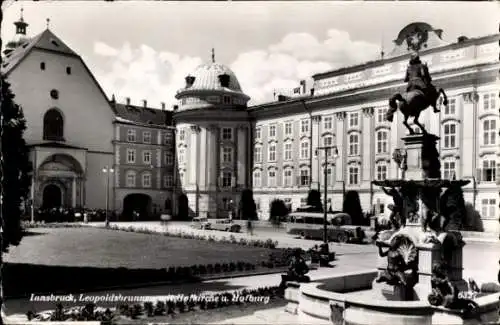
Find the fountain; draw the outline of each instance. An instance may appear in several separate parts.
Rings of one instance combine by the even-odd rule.
[[[470,182],[466,180],[441,180],[439,152],[436,147],[438,136],[426,132],[421,125],[422,133],[417,134],[406,124],[406,114],[404,123],[411,133],[403,138],[404,148],[395,152],[393,157],[403,173],[400,179],[373,181],[374,185],[382,187],[385,193],[393,197],[394,202],[391,206],[390,229],[378,232],[376,242],[379,252],[377,269],[350,273],[322,279],[311,279],[310,283],[288,282],[285,294],[288,304],[286,310],[297,315],[303,323],[326,322],[341,325],[374,325],[399,324],[432,325],[484,324],[498,321],[500,305],[498,294],[463,296],[469,292],[467,283],[462,277],[463,266],[462,249],[465,244],[459,231],[450,230],[450,226],[465,210],[460,206],[463,201],[461,188]],[[418,126],[418,111],[415,122]]]

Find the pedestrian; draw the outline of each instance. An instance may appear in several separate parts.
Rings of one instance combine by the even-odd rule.
[[[248,219],[247,224],[247,228],[248,232],[251,236],[253,235],[253,231],[252,222],[250,219]]]

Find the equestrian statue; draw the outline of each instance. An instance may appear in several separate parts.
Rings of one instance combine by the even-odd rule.
[[[391,97],[389,101],[390,108],[386,114],[386,120],[392,123],[395,114],[398,109],[403,113],[404,119],[403,123],[408,129],[410,134],[415,134],[415,132],[408,123],[409,117],[413,117],[414,124],[418,126],[425,133],[425,128],[420,124],[418,120],[422,111],[432,106],[435,113],[441,112],[437,107],[438,100],[441,94],[443,95],[443,106],[448,104],[447,96],[442,88],[436,89],[432,82],[427,65],[421,62],[418,52],[412,52],[404,81],[408,83],[406,93],[402,94],[398,93]]]

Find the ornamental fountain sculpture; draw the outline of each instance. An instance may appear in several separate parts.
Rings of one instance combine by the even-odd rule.
[[[426,131],[418,121],[421,112],[431,106],[437,112],[439,94],[443,95],[442,105],[447,105],[446,96],[443,89],[436,92],[427,69],[414,54],[405,80],[410,82],[406,93],[393,96],[390,100],[390,108],[385,118],[391,122],[397,110],[401,111],[404,117],[403,124],[409,129],[409,135],[403,137],[404,149],[397,149],[392,157],[401,171],[399,178],[371,182],[392,197],[390,221],[390,229],[379,231],[375,236],[379,255],[376,271],[368,270],[321,279],[311,279],[312,283],[288,285],[286,296],[289,302],[286,310],[295,312],[306,322],[312,318],[328,320],[335,324],[373,324],[439,324],[443,325],[482,324],[491,320],[498,321],[498,311],[500,307],[498,296],[486,295],[475,300],[464,299],[458,293],[469,291],[467,283],[462,277],[462,249],[465,244],[459,231],[449,230],[450,220],[462,218],[465,212],[461,187],[469,184],[468,180],[442,179],[439,153],[435,144],[440,138]],[[414,122],[423,132],[417,133],[406,123],[410,116],[414,116]],[[318,305],[320,301],[328,301],[329,308],[321,309]]]

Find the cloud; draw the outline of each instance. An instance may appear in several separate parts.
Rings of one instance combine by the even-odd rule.
[[[129,43],[123,44],[121,48],[115,48],[103,43],[95,43],[94,52],[101,57],[100,64],[95,65],[100,67],[96,72],[97,78],[109,96],[114,93],[118,101],[123,102],[125,97],[131,98],[132,104],[140,105],[142,100],[146,99],[151,107],[161,107],[162,102],[166,103],[167,108],[171,108],[176,102],[175,93],[184,83],[184,77],[202,63],[200,58],[184,56],[169,52],[159,52],[147,45],[142,45],[134,49]]]
[[[328,30],[324,39],[320,39],[308,33],[291,33],[286,35],[277,43],[262,49],[237,54],[235,60],[227,64],[236,74],[244,92],[252,98],[250,104],[258,104],[274,100],[273,93],[298,87],[300,80],[307,80],[307,89],[312,87],[312,75],[334,69],[368,61],[376,58],[379,49],[379,45],[357,40],[352,40],[346,31]],[[176,53],[158,51],[147,44],[134,48],[128,43],[123,44],[121,48],[114,48],[102,42],[95,42],[93,51],[100,57],[101,61],[98,78],[108,94],[115,93],[119,97],[130,97],[133,103],[137,103],[146,98],[152,107],[160,107],[160,102],[165,102],[169,108],[176,103],[175,92],[184,85],[184,78],[203,62],[200,57],[183,56]]]
[[[291,33],[284,36],[280,42],[269,46],[266,50],[254,51],[240,54],[231,65],[238,78],[243,89],[252,99],[253,105],[273,100],[273,94],[275,90],[292,89],[299,86],[300,80],[306,80],[307,88],[312,88],[312,75],[322,72],[365,62],[375,58],[380,46],[363,41],[353,41],[346,31],[328,30],[323,41],[310,34],[306,33]]]

